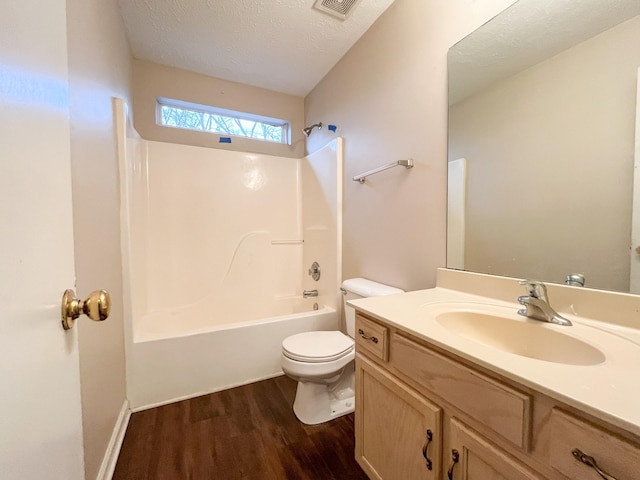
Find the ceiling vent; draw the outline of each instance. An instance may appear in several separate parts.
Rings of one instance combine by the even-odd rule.
[[[314,8],[323,12],[329,14],[342,20],[346,20],[355,7],[362,0],[317,0],[314,6]]]

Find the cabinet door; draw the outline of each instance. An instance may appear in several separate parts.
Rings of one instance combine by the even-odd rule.
[[[542,480],[544,479],[526,466],[463,424],[454,417],[450,423],[449,427],[451,442],[451,450],[444,453],[444,462],[448,469],[446,476],[449,480]]]
[[[355,417],[356,439],[356,459],[371,479],[386,480],[440,480],[442,439],[441,410],[419,394],[397,380],[359,354],[356,360],[356,410]]]

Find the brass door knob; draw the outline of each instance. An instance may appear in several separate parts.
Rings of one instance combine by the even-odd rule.
[[[73,328],[75,321],[80,315],[84,314],[94,321],[103,321],[108,317],[111,307],[110,294],[104,290],[93,291],[84,301],[75,297],[75,292],[69,289],[64,292],[61,309],[62,325],[65,330]]]

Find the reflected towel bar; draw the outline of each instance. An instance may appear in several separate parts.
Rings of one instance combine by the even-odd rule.
[[[397,166],[403,166],[408,169],[413,168],[413,159],[407,159],[405,160],[399,160],[366,172],[360,175],[353,177],[353,181],[357,181],[362,184],[365,183],[365,179],[366,177]]]
[[[271,245],[296,245],[303,244],[304,241],[301,238],[300,240],[294,239],[289,240],[285,239],[281,240],[273,240],[271,241]]]

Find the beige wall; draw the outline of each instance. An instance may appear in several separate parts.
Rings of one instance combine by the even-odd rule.
[[[93,323],[85,317],[79,320],[80,367],[85,451],[85,471],[87,480],[96,478],[115,424],[126,397],[119,212],[119,186],[111,95],[130,98],[130,56],[118,7],[116,1],[88,0],[67,0],[70,83],[71,145],[77,294],[84,297],[93,290],[103,288],[111,293],[113,305],[109,319],[101,323]]]
[[[297,158],[304,157],[304,137],[302,133],[304,116],[304,102],[303,98],[272,91],[139,60],[135,60],[133,65],[134,99],[133,107],[135,128],[142,137],[149,140],[266,154]],[[156,101],[157,97],[163,97],[291,121],[291,145],[273,143],[234,137],[231,144],[219,144],[219,135],[182,129],[162,127],[156,124]]]
[[[636,17],[459,103],[452,107],[450,115],[450,159],[467,157],[468,172],[465,268],[477,272],[524,277],[562,283],[569,273],[585,273],[588,287],[629,291],[629,282],[636,80],[640,56],[640,17]]]
[[[361,276],[406,289],[428,288],[435,285],[436,267],[445,265],[447,145],[447,50],[453,44],[509,5],[514,0],[452,0],[397,0],[305,99],[306,123],[324,122],[338,125],[338,134],[345,138],[345,185],[344,189],[343,278]],[[398,159],[414,158],[415,167],[407,172],[397,167],[369,178],[364,186],[352,181],[352,176]],[[307,143],[308,151],[315,151],[334,136],[326,130],[314,132]]]

